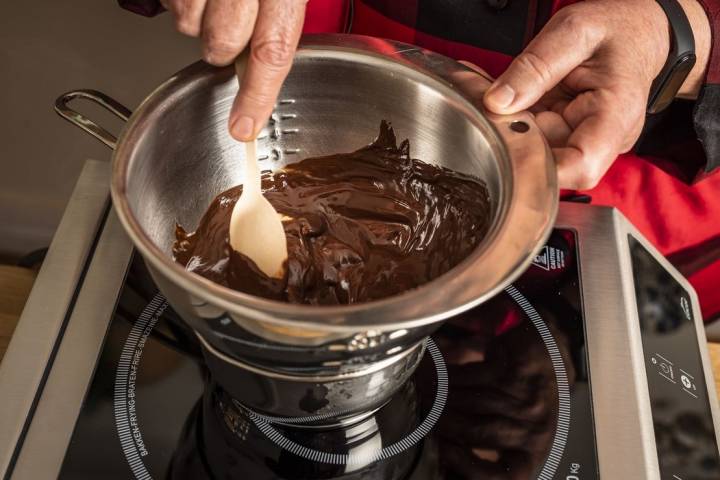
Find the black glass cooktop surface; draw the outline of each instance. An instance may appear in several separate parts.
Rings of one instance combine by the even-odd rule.
[[[309,428],[300,422],[282,421],[254,413],[231,398],[208,376],[195,338],[158,293],[138,256],[133,260],[60,472],[60,478],[249,479],[535,479],[598,478],[575,238],[572,231],[556,230],[534,263],[518,282],[489,302],[446,323],[428,341],[424,358],[414,375],[388,403],[375,412],[330,428]]]

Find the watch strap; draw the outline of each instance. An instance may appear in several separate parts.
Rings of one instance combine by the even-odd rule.
[[[667,61],[654,81],[649,95],[648,108],[648,113],[656,113],[665,109],[672,101],[695,63],[695,43],[691,25],[682,7],[677,0],[656,0],[667,16],[670,26],[670,47]]]

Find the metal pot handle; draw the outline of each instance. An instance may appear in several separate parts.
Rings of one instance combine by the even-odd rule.
[[[89,100],[101,106],[116,116],[124,121],[128,120],[132,112],[127,108],[115,100],[99,91],[86,89],[67,92],[56,99],[54,110],[63,118],[96,138],[109,147],[114,150],[117,144],[117,137],[90,119],[79,113],[68,106],[69,102],[77,98],[81,98]]]

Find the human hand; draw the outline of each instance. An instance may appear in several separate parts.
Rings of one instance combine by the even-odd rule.
[[[555,14],[537,36],[485,93],[484,104],[491,112],[509,114],[528,109],[535,113],[537,124],[543,131],[555,155],[561,188],[590,189],[596,185],[618,155],[631,149],[639,137],[644,123],[649,92],[653,81],[664,65],[669,51],[669,24],[666,16],[655,0],[589,0],[568,6]]]
[[[229,120],[230,134],[238,140],[245,141],[252,140],[266,123],[272,111],[281,87],[291,67],[294,54],[301,34],[307,0],[162,0],[163,5],[175,16],[177,29],[186,35],[203,38],[203,56],[206,62],[218,66],[230,65],[249,44],[251,50],[242,86],[233,104]]]

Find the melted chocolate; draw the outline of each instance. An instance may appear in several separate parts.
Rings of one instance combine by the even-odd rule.
[[[242,191],[242,186],[236,186],[220,194],[211,204],[194,233],[188,233],[178,224],[173,252],[175,260],[191,271],[222,285],[254,295],[295,303],[319,305],[350,304],[388,297],[419,286],[445,273],[467,257],[483,238],[489,226],[490,204],[487,188],[476,178],[410,158],[407,139],[398,147],[393,129],[383,121],[378,138],[370,145],[354,152],[306,159],[274,173],[263,172],[262,185],[265,196],[281,215],[288,217],[284,222],[289,254],[284,279],[272,279],[261,273],[251,260],[233,251],[228,242],[229,221],[233,207]]]

